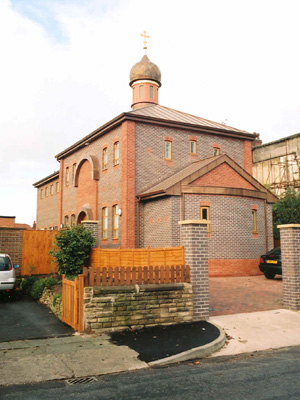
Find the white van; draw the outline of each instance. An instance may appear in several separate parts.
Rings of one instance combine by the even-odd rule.
[[[10,257],[6,254],[0,254],[0,291],[8,291],[13,290],[15,286],[16,278],[15,268],[19,268],[19,265],[13,265]]]

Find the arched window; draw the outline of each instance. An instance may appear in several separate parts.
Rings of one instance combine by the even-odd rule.
[[[102,239],[106,240],[108,237],[108,209],[109,208],[105,207],[103,208],[102,209]]]
[[[170,161],[171,159],[172,161],[172,142],[170,141],[165,141],[165,159]]]
[[[197,147],[196,146],[197,142],[194,140],[190,140],[190,154],[192,155],[196,155],[197,151]]]
[[[153,86],[151,85],[149,88],[149,93],[150,99],[153,99],[153,92],[154,94],[153,90]]]
[[[78,164],[74,163],[73,162],[72,171],[72,181],[74,184],[75,179],[76,165]]]
[[[64,220],[64,224],[65,226],[69,226],[69,216],[67,215],[65,215]]]
[[[107,147],[102,150],[102,170],[106,170],[107,169],[108,159],[108,151]]]
[[[69,178],[70,180],[69,171],[69,167],[66,167],[65,174],[65,185],[68,186],[69,184]]]
[[[113,239],[118,239],[119,237],[119,226],[120,216],[119,211],[120,209],[118,205],[114,205],[113,208]]]
[[[139,98],[144,98],[144,87],[145,86],[141,85],[139,87]]]
[[[119,142],[115,142],[114,144],[113,159],[113,164],[114,166],[119,164],[119,159],[120,151],[119,151],[120,149]]]

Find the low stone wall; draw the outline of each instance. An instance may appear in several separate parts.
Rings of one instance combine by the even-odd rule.
[[[183,284],[146,285],[103,287],[84,287],[84,327],[85,331],[96,332],[123,330],[129,328],[135,329],[145,327],[178,323],[192,321],[193,316],[192,293],[192,286],[188,283]]]
[[[61,320],[62,320],[62,297],[56,298],[55,305],[53,305],[53,299],[55,295],[52,289],[45,288],[41,297],[39,300],[40,303],[44,304],[51,309],[52,312]]]

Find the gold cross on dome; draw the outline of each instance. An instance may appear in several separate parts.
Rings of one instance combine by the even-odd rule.
[[[146,31],[145,30],[143,34],[140,34],[140,36],[144,37],[144,45],[143,49],[145,50],[145,56],[147,53],[147,42],[146,38],[150,38],[150,36],[146,35]]]

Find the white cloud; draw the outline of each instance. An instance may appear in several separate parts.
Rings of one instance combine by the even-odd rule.
[[[35,217],[36,193],[30,184],[59,169],[54,155],[120,113],[130,109],[131,93],[128,83],[130,67],[142,57],[142,38],[138,35],[146,29],[151,36],[148,46],[148,57],[159,66],[162,72],[161,104],[220,122],[227,120],[227,124],[252,132],[259,132],[265,142],[300,131],[299,76],[300,57],[298,50],[298,1],[218,0],[188,0],[184,2],[177,0],[126,0],[112,1],[87,0],[83,2],[75,0],[43,1],[0,0],[0,42],[2,53],[0,72],[0,130],[1,140],[0,163],[1,192],[5,191],[5,197],[1,197],[0,214],[17,215],[19,222],[31,223]]]

